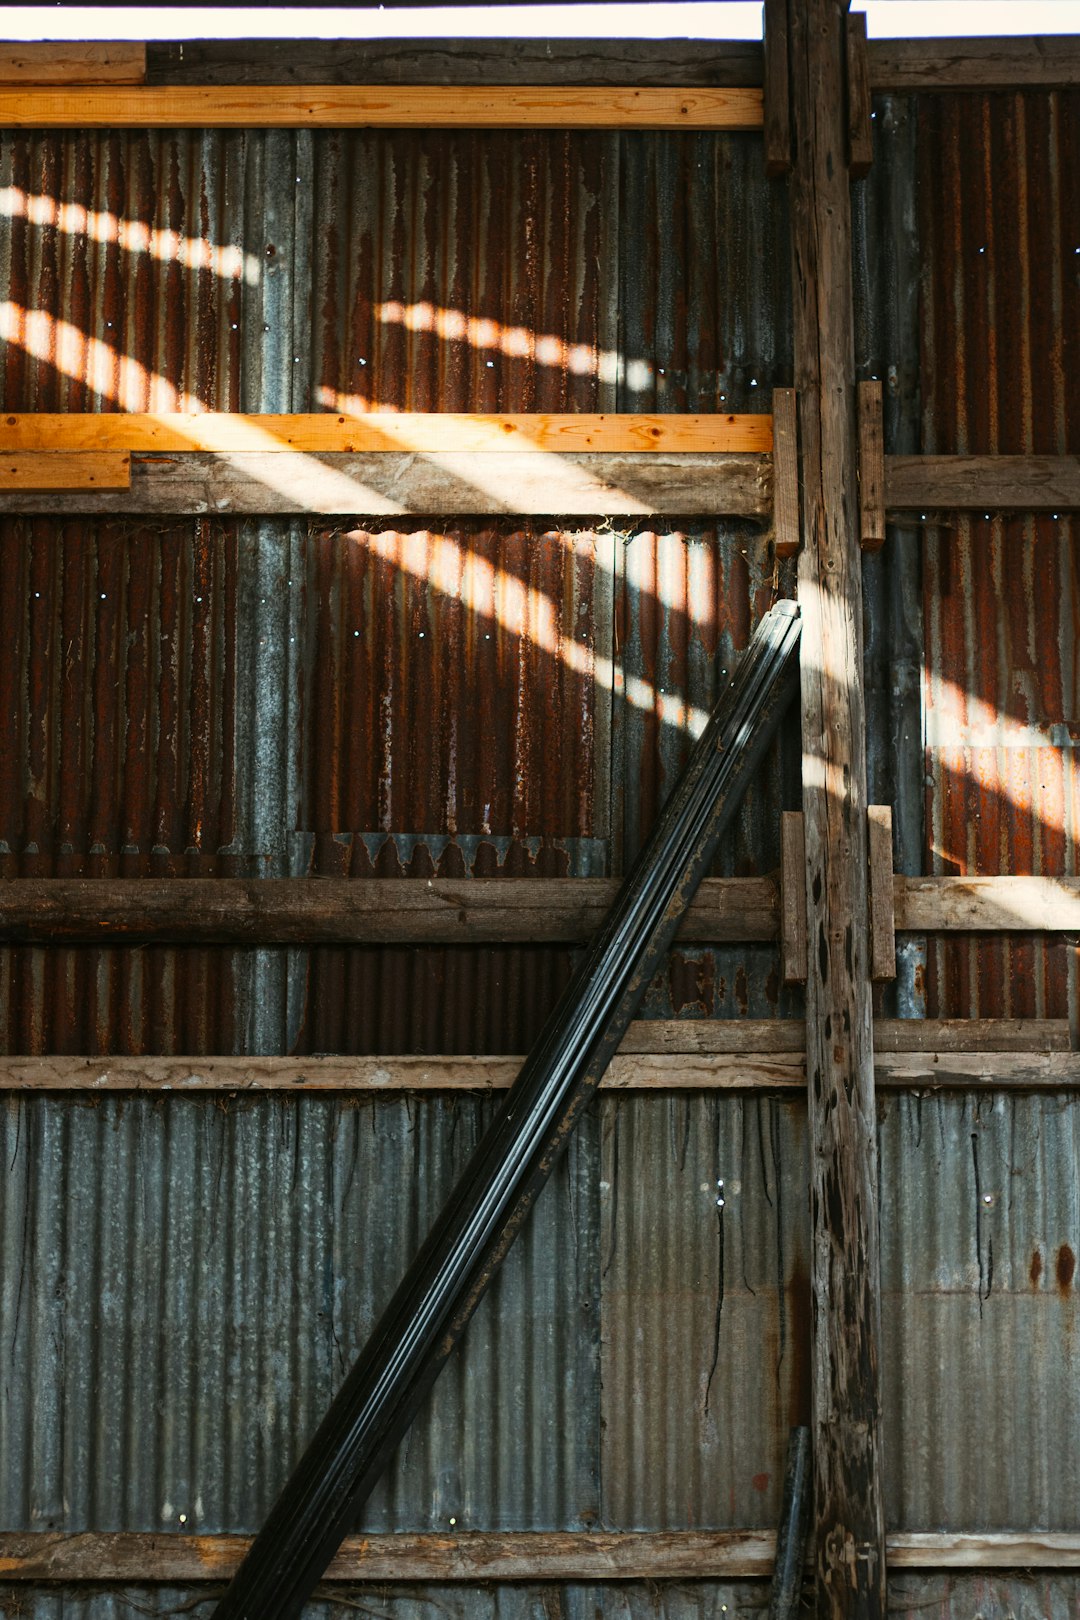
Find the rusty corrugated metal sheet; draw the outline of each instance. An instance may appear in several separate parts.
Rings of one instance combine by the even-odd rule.
[[[1080,92],[924,97],[919,110],[920,228],[923,245],[923,450],[942,454],[1065,454],[1080,445]],[[1080,572],[1075,518],[952,515],[949,527],[928,531],[925,554],[927,807],[928,870],[940,873],[1076,873],[1080,817],[1080,661]],[[930,954],[928,989],[930,1015],[1063,1016],[1077,1007],[1076,953],[1064,941],[1014,940],[938,942]]]

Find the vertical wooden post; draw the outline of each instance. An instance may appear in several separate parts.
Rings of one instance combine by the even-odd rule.
[[[803,802],[807,865],[807,1058],[811,1162],[812,1418],[815,1468],[816,1584],[818,1620],[884,1620],[885,1586],[879,1371],[880,1310],[876,1132],[868,946],[866,771],[862,662],[862,581],[856,509],[856,427],[843,0],[790,0],[789,64],[794,132],[794,168],[790,183],[793,254],[795,381],[799,392],[803,546],[799,557],[799,598],[803,614],[802,675]]]

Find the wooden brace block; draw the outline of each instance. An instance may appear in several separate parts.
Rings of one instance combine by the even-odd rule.
[[[885,466],[883,432],[883,388],[880,380],[863,382],[858,385],[860,542],[863,550],[879,550],[885,539]]]
[[[189,413],[116,413],[8,413],[0,416],[0,454],[15,450],[260,453],[292,452],[359,453],[390,451],[477,453],[540,452],[771,452],[773,423],[767,414],[645,415],[615,413],[513,414],[435,413],[366,413],[353,416],[331,412],[297,414]]]
[[[23,451],[0,453],[0,493],[10,490],[49,492],[85,490],[120,491],[130,488],[131,455],[127,452],[102,452]]]
[[[861,178],[870,171],[873,156],[871,112],[871,98],[866,16],[865,12],[848,11],[845,20],[847,71],[847,135],[849,172],[852,178]]]
[[[896,979],[896,953],[893,866],[892,812],[890,806],[870,805],[868,811],[869,901],[871,936],[871,979],[876,982]]]
[[[782,980],[785,984],[806,983],[808,970],[805,833],[803,814],[799,812],[783,812],[781,821],[780,931]]]
[[[788,43],[787,0],[764,0],[764,138],[766,175],[776,177],[789,173],[792,167]]]
[[[798,555],[801,543],[798,480],[797,393],[792,387],[773,390],[773,485],[775,553],[780,558]]]

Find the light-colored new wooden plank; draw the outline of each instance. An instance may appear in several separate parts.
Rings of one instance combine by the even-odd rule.
[[[110,492],[126,491],[130,487],[131,454],[123,451],[64,452],[50,451],[15,451],[0,453],[0,501],[6,493],[21,492],[29,493],[87,491]]]
[[[256,453],[191,452],[134,454],[130,490],[121,494],[45,499],[0,492],[0,512],[160,513],[166,514],[305,512],[342,515],[465,514],[557,514],[561,516],[680,516],[691,512],[766,517],[771,510],[771,461],[764,454],[671,454],[665,451],[538,454],[387,451],[369,454],[292,452]]]
[[[804,823],[802,812],[783,812],[781,822],[780,929],[781,971],[784,984],[805,983],[807,975],[806,868]]]
[[[852,178],[863,178],[872,167],[873,155],[870,82],[867,41],[867,22],[865,12],[850,10],[845,15],[845,36],[847,67],[847,144],[848,166]]]
[[[797,555],[801,544],[798,475],[797,397],[795,389],[774,389],[772,426],[773,444],[773,500],[775,553],[782,558]]]
[[[883,423],[883,392],[880,380],[870,380],[858,385],[860,545],[865,552],[880,549],[885,539],[885,469]]]
[[[143,83],[146,73],[146,45],[133,42],[69,42],[49,41],[34,43],[0,42],[0,85],[44,86],[75,85],[135,85]]]
[[[17,450],[252,453],[301,452],[367,453],[388,451],[424,453],[633,452],[769,452],[772,448],[772,418],[768,415],[507,414],[419,413],[372,413],[354,416],[331,413],[249,415],[207,412],[194,414],[84,413],[0,414],[0,453]]]
[[[889,456],[885,458],[885,504],[889,509],[923,511],[946,510],[1057,512],[1080,509],[1080,456]]]
[[[896,928],[912,932],[952,931],[973,932],[1080,931],[1080,878],[1009,876],[962,877],[906,877],[894,876]]]
[[[896,955],[893,880],[893,839],[891,806],[871,805],[867,809],[868,825],[869,899],[871,938],[871,978],[878,982],[892,980],[896,978]]]
[[[398,1533],[347,1537],[326,1572],[332,1582],[501,1582],[730,1579],[768,1579],[775,1555],[775,1535],[769,1530],[706,1531],[686,1530],[661,1532],[532,1532]],[[228,1580],[251,1544],[248,1536],[136,1532],[5,1532],[0,1535],[0,1576],[12,1582],[80,1582],[179,1583]],[[1080,1566],[1080,1535],[1073,1532],[1010,1531],[986,1533],[900,1532],[886,1537],[889,1566],[899,1568],[1017,1568],[1074,1569]]]
[[[572,129],[678,129],[753,130],[763,126],[762,91],[751,88],[556,87],[414,86],[402,91],[392,86],[304,85],[240,86],[219,85],[105,89],[0,91],[0,127],[147,128],[370,127]]]

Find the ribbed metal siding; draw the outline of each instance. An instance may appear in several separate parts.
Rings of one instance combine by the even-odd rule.
[[[492,1105],[474,1099],[386,1098],[350,1106],[319,1099],[242,1100],[223,1107],[195,1099],[22,1100],[5,1102],[2,1224],[5,1422],[0,1427],[0,1523],[32,1529],[254,1530],[259,1523],[461,1170]],[[587,1130],[561,1165],[468,1335],[363,1515],[372,1529],[502,1528],[533,1529],[580,1525],[595,1518],[595,1169]]]
[[[1075,179],[1080,158],[1080,92],[925,97],[920,104],[919,162],[923,253],[923,450],[936,453],[1063,455],[1080,447],[1080,194]],[[1080,590],[1075,519],[1063,516],[954,516],[948,528],[927,532],[924,587],[927,645],[928,869],[940,873],[1076,873],[1080,810],[1077,744],[1080,740],[1080,666],[1077,659]],[[940,1015],[1064,1016],[1077,1006],[1076,952],[1061,940],[939,941],[930,955],[929,1009]]]
[[[786,1437],[791,1424],[809,1419],[809,1344],[805,1108],[776,1098],[674,1095],[604,1100],[601,1116],[602,1499],[604,1524],[620,1529],[757,1526],[774,1523],[779,1511]]]
[[[910,1529],[991,1530],[1013,1528],[1073,1529],[1080,1478],[1080,1364],[1078,1360],[1080,1301],[1074,1273],[1080,1229],[1080,1111],[1072,1097],[998,1094],[882,1098],[880,1160],[887,1516],[893,1526]]]

